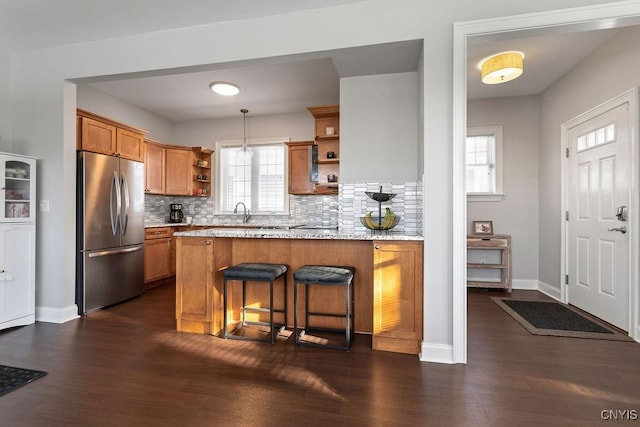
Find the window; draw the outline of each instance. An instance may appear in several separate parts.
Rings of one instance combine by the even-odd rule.
[[[218,214],[232,213],[237,203],[243,202],[252,214],[288,214],[288,204],[286,174],[286,147],[284,138],[266,140],[252,141],[249,145],[253,154],[250,160],[245,160],[243,156],[238,154],[242,146],[242,141],[216,142],[217,174],[216,198]]]
[[[502,174],[502,126],[493,126],[491,127],[473,127],[467,129],[466,146],[466,188],[468,201],[501,201],[503,197]]]

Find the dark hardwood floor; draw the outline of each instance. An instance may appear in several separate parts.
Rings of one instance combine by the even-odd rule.
[[[628,410],[640,412],[640,343],[532,336],[488,298],[501,292],[469,291],[469,364],[447,365],[420,362],[416,356],[372,351],[368,336],[357,336],[350,353],[310,348],[295,349],[292,340],[271,344],[224,340],[208,336],[174,332],[174,286],[168,285],[149,290],[144,296],[61,325],[41,323],[0,332],[0,364],[48,371],[49,375],[0,398],[0,426],[5,426],[447,426],[640,425],[640,421],[604,421],[600,412],[608,410]],[[529,291],[514,291],[514,296]]]

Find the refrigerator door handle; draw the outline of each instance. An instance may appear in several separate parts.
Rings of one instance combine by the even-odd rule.
[[[110,198],[110,207],[109,205],[110,213],[110,217],[112,233],[116,237],[118,227],[118,223],[120,219],[121,201],[121,196],[120,185],[117,172],[115,170],[111,179]],[[114,198],[114,187],[115,189],[115,199],[116,203],[115,212],[115,219],[114,216],[114,208],[113,204]]]
[[[128,182],[125,174],[122,174],[121,183],[123,192],[124,212],[121,213],[120,222],[121,229],[122,235],[126,235],[127,228],[128,224],[130,203],[130,199]]]
[[[142,249],[142,246],[138,246],[134,247],[131,247],[119,249],[99,251],[89,253],[88,257],[91,258],[107,256],[114,255],[136,252]]]

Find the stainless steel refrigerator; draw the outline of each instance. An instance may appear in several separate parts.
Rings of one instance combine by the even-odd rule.
[[[111,156],[82,151],[78,155],[77,182],[77,241],[76,302],[81,315],[96,309],[117,303],[142,294],[144,278],[144,163]]]

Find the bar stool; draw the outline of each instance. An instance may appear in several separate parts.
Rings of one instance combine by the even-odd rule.
[[[296,270],[293,275],[294,281],[294,340],[295,346],[314,346],[348,351],[352,340],[353,330],[352,294],[353,290],[352,284],[355,268],[348,266],[336,266],[306,265]],[[309,285],[330,286],[342,286],[345,290],[345,312],[340,314],[323,312],[309,312]],[[338,345],[319,343],[300,339],[308,332],[313,330],[336,332],[342,332],[342,329],[312,327],[309,323],[309,316],[334,317],[344,317],[345,321],[345,345]],[[304,329],[298,335],[298,287],[302,283],[305,288],[304,312],[305,318]]]
[[[225,339],[232,339],[262,341],[275,343],[275,336],[274,313],[283,313],[284,316],[283,327],[286,327],[287,321],[287,281],[286,274],[288,267],[283,264],[249,263],[242,263],[229,267],[223,271],[223,305],[224,331],[223,335]],[[228,326],[227,311],[229,295],[227,281],[234,280],[242,281],[242,308],[241,306],[242,317],[240,326],[232,332],[236,332],[243,327],[247,325],[254,325],[269,326],[270,330],[270,337],[263,339],[237,335],[228,332]],[[246,306],[246,281],[257,282],[269,282],[269,307],[262,307],[258,308]],[[284,290],[283,309],[274,309],[274,281],[283,276]],[[247,311],[254,312],[269,312],[269,322],[259,321],[246,321],[246,315]]]

